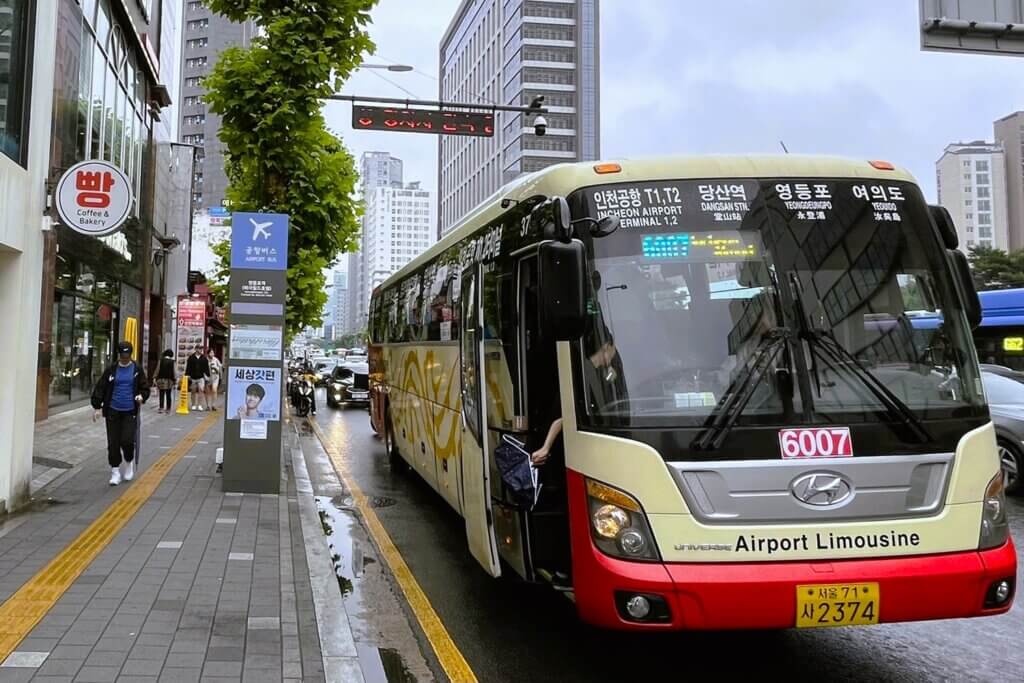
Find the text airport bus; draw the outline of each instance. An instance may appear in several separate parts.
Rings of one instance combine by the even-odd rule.
[[[979,379],[969,323],[980,315],[976,297],[948,215],[928,208],[911,176],[888,163],[787,156],[756,158],[686,158],[558,165],[516,180],[466,216],[452,232],[373,291],[370,307],[371,419],[392,458],[402,458],[464,518],[468,549],[487,572],[552,583],[573,598],[582,620],[602,627],[639,630],[803,627],[978,616],[1006,612],[1013,598],[1017,558],[1008,530],[995,440]],[[536,447],[559,415],[563,418],[563,446],[540,470],[539,498],[532,508],[513,495],[495,464],[495,449],[506,435]],[[922,347],[905,314],[924,296],[942,316]]]

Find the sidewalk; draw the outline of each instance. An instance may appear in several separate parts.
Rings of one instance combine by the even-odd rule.
[[[213,459],[222,439],[221,413],[158,416],[152,402],[145,408],[141,465],[134,482],[110,488],[103,425],[92,423],[89,409],[58,415],[37,426],[33,478],[35,503],[26,511],[0,520],[0,651],[9,654],[0,665],[0,681],[324,681],[326,674],[306,552],[310,544],[325,542],[305,536],[289,457],[282,470],[282,495],[223,494]],[[33,611],[42,617],[35,625]]]

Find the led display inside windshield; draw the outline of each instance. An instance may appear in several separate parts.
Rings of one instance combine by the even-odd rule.
[[[758,246],[751,240],[751,236],[744,237],[739,231],[724,230],[711,233],[686,233],[649,235],[642,237],[642,256],[648,259],[678,259],[702,261],[746,259],[759,257]]]

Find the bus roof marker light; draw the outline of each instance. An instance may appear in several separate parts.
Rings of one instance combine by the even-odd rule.
[[[872,160],[868,162],[873,168],[880,170],[895,171],[895,166],[890,162],[882,160]]]
[[[622,169],[620,164],[612,162],[607,163],[602,163],[594,165],[594,171],[598,174],[604,174],[619,173]]]

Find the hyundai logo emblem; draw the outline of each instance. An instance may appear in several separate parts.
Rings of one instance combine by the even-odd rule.
[[[828,472],[812,472],[802,475],[791,483],[790,489],[793,496],[799,501],[805,504],[817,507],[834,507],[846,503],[853,495],[853,486],[841,475]]]

